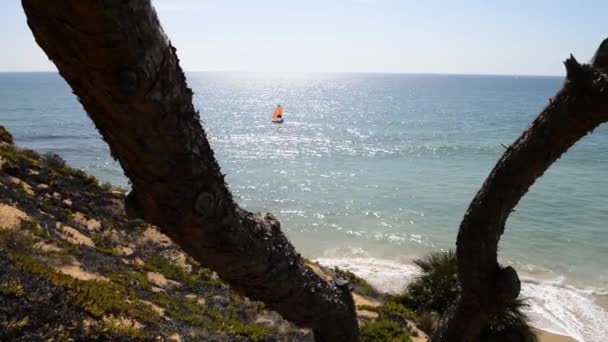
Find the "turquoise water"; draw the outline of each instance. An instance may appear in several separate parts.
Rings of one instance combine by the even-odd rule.
[[[561,77],[541,77],[351,74],[259,74],[189,73],[188,80],[195,93],[195,102],[217,156],[237,201],[252,211],[272,211],[280,218],[285,230],[301,253],[324,262],[349,267],[387,290],[398,290],[415,272],[409,264],[412,258],[426,252],[453,247],[458,226],[466,207],[503,151],[523,131],[561,85]],[[608,314],[600,305],[607,300],[608,220],[608,130],[604,126],[579,143],[536,184],[509,219],[500,252],[503,262],[515,265],[525,278],[524,294],[533,300],[532,314],[539,325],[557,332],[567,333],[583,341],[596,341],[595,336],[608,335]],[[71,163],[117,185],[128,183],[70,90],[58,76],[48,73],[0,74],[0,124],[8,126],[21,146],[58,153]],[[282,103],[286,111],[284,125],[270,124],[270,116],[277,103]]]

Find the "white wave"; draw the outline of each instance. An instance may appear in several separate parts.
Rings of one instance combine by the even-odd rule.
[[[528,299],[529,306],[528,313],[534,326],[544,330],[559,334],[571,336],[581,342],[604,342],[608,336],[608,312],[594,301],[594,296],[606,295],[606,290],[596,289],[581,289],[570,286],[563,285],[563,278],[551,281],[544,280],[540,281],[527,278],[523,278],[521,295]],[[382,291],[390,293],[397,293],[404,290],[407,285],[420,273],[416,266],[392,260],[377,259],[372,257],[362,249],[342,249],[328,252],[324,257],[314,259],[321,264],[330,267],[338,267],[346,269],[365,279],[373,286]]]
[[[353,256],[337,257],[326,257],[315,259],[319,263],[328,267],[339,267],[351,271],[361,278],[365,279],[373,286],[379,290],[390,293],[397,293],[403,290],[407,285],[419,272],[416,266],[404,264],[395,261],[376,259],[354,254]]]
[[[574,337],[581,342],[604,342],[608,336],[608,312],[593,301],[595,293],[590,290],[579,289],[571,286],[562,285],[562,280],[540,282],[523,278],[521,295],[527,299],[530,305],[528,313],[534,325],[545,330]]]

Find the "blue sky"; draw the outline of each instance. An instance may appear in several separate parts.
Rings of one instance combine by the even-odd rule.
[[[466,0],[456,1],[358,0],[153,0],[163,25],[177,50],[185,70],[193,71],[306,71],[440,73],[562,75],[562,61],[572,52],[580,61],[587,61],[601,41],[608,36],[608,1],[568,1],[554,0],[518,1],[498,1]],[[0,71],[30,71],[55,70],[53,66],[36,45],[27,26],[18,0],[3,0],[0,16],[0,40],[5,44],[0,59]]]

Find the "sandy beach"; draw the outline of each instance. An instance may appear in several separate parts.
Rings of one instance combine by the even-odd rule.
[[[539,342],[576,342],[578,341],[570,337],[555,334],[539,330],[538,332]]]

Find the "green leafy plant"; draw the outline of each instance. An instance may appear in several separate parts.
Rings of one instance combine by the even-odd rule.
[[[451,251],[432,253],[422,258],[415,260],[414,263],[421,269],[422,273],[418,278],[409,285],[405,293],[393,299],[418,313],[419,326],[428,333],[432,334],[437,324],[437,320],[451,308],[455,305],[460,295],[461,290],[458,277],[456,252]],[[524,299],[516,299],[505,306],[502,310],[491,317],[488,326],[483,330],[480,338],[480,342],[509,342],[513,341],[524,342],[537,342],[537,337],[529,323],[529,319],[522,310],[527,306]]]
[[[384,319],[380,319],[373,322],[363,324],[360,329],[360,336],[361,342],[376,342],[380,341],[393,342],[411,342],[412,340],[408,332],[397,324],[391,321]]]

